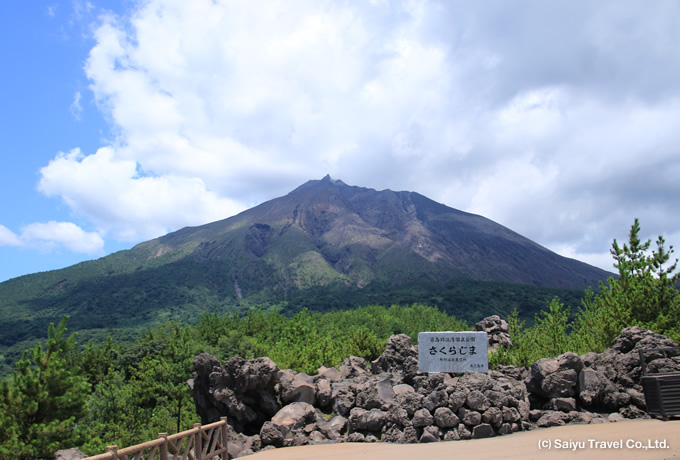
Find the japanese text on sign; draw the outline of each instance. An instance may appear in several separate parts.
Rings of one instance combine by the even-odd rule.
[[[488,366],[487,333],[483,332],[421,332],[418,337],[419,347],[419,368],[420,372],[434,373],[439,372],[462,373],[467,371],[488,372]]]

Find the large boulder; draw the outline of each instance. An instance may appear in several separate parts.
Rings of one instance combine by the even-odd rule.
[[[220,365],[219,360],[203,352],[195,358],[193,379],[187,382],[193,394],[197,410],[203,424],[211,423],[218,420],[222,416],[227,416],[229,423],[237,432],[252,435],[259,433],[264,422],[269,420],[281,407],[278,401],[276,390],[278,382],[279,369],[271,359],[265,357],[247,361],[241,358],[233,358]]]
[[[418,352],[416,347],[412,345],[410,336],[403,334],[391,336],[387,343],[385,352],[378,358],[371,363],[371,368],[373,373],[390,372],[400,374],[407,383],[411,382],[413,377],[418,373]]]
[[[294,402],[280,409],[271,419],[271,423],[283,432],[289,432],[294,430],[303,428],[306,424],[315,420],[315,410],[312,405],[304,402]]]
[[[583,368],[583,364],[578,355],[570,352],[559,356],[558,358],[543,358],[532,364],[529,371],[529,376],[526,377],[525,381],[528,391],[543,398],[548,398],[569,397],[574,396],[578,378],[578,372]]]

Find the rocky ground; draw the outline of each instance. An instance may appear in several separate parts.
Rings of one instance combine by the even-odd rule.
[[[347,358],[338,369],[321,367],[314,376],[280,369],[268,357],[249,360],[234,357],[223,364],[209,354],[200,354],[194,359],[195,377],[188,382],[204,425],[227,415],[230,426],[230,453],[232,457],[244,456],[264,449],[334,442],[368,442],[421,443],[449,440],[486,438],[535,428],[577,423],[602,423],[632,418],[648,418],[640,382],[641,370],[638,349],[676,346],[670,339],[642,328],[634,327],[623,330],[607,351],[579,356],[574,353],[539,360],[528,369],[504,366],[487,374],[469,372],[462,375],[418,373],[417,351],[408,336],[396,335],[391,337],[382,356],[370,363],[356,357]],[[506,322],[497,317],[489,317],[477,324],[477,329],[489,332],[489,348],[511,344]],[[653,355],[647,359],[649,372],[680,372],[680,359]]]

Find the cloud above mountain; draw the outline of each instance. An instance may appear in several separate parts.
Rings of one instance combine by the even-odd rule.
[[[644,2],[428,1],[271,1],[267,2],[154,0],[134,3],[124,15],[102,14],[92,30],[95,42],[84,67],[92,93],[73,97],[78,106],[90,96],[110,121],[112,136],[98,151],[61,153],[40,170],[39,191],[62,199],[74,214],[89,221],[102,236],[135,242],[188,225],[196,225],[228,216],[328,173],[350,184],[369,187],[414,190],[453,207],[484,215],[564,255],[609,267],[608,249],[613,236],[624,237],[635,216],[649,229],[666,235],[668,241],[680,241],[680,216],[676,211],[680,190],[680,36],[680,4],[673,1]]]

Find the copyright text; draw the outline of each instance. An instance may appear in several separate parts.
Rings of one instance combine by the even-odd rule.
[[[655,440],[649,439],[641,441],[632,439],[622,439],[610,441],[602,441],[594,439],[581,440],[563,439],[539,439],[538,444],[539,450],[570,450],[574,451],[588,449],[637,449],[641,450],[662,449],[667,449],[670,447],[666,440]]]

